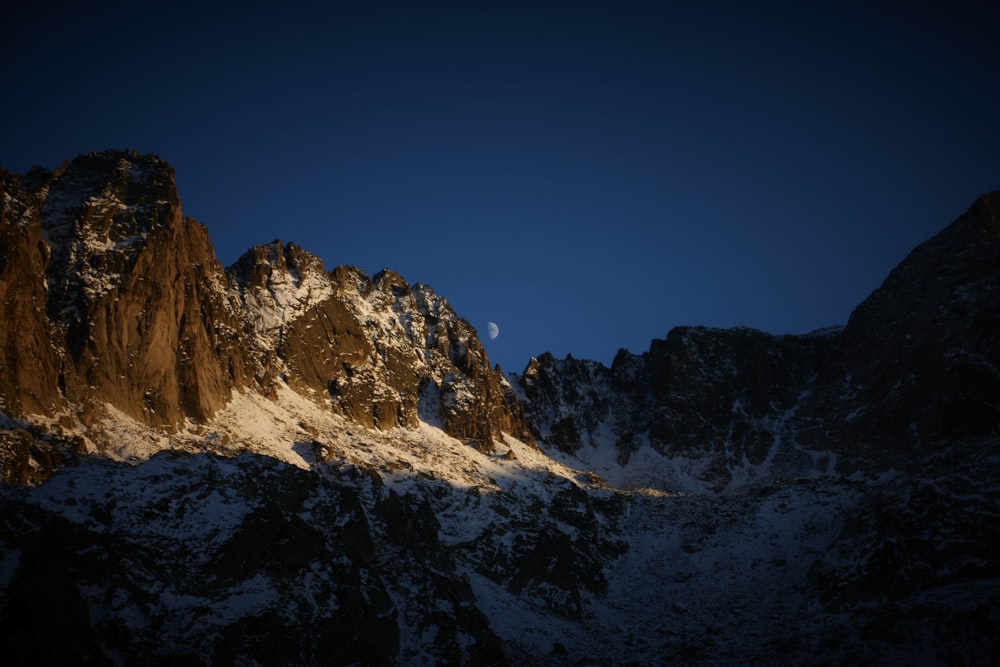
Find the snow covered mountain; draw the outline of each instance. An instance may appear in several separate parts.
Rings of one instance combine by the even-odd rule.
[[[541,442],[623,484],[723,493],[763,479],[875,473],[906,467],[958,442],[995,437],[998,432],[1000,333],[1000,192],[981,197],[964,216],[912,252],[852,315],[846,327],[826,329],[809,334],[776,336],[749,329],[676,328],[640,356],[621,350],[610,367],[570,358],[558,361],[547,354],[532,360],[525,372],[513,378],[523,398],[532,432]]]
[[[204,227],[181,214],[171,168],[157,157],[109,150],[20,176],[0,170],[0,471],[0,646],[4,664],[594,664],[997,664],[1000,638],[1000,193],[985,195],[948,228],[916,249],[855,312],[845,327],[802,336],[775,336],[752,330],[675,329],[640,356],[622,351],[609,369],[595,362],[541,355],[510,378],[491,368],[474,329],[428,286],[410,284],[388,269],[371,277],[349,266],[327,271],[317,256],[280,241],[251,249],[227,270],[216,261]]]
[[[228,272],[216,260],[204,226],[182,215],[171,168],[157,157],[110,151],[79,157],[52,172],[37,169],[23,177],[4,172],[2,302],[0,312],[5,325],[0,342],[7,362],[0,366],[0,398],[6,411],[14,415],[40,414],[59,419],[71,430],[82,425],[77,447],[100,452],[108,446],[97,430],[111,410],[151,426],[174,430],[206,420],[243,392],[270,394],[279,383],[316,397],[363,427],[417,426],[419,411],[429,421],[489,452],[502,430],[531,441],[510,385],[490,366],[472,327],[426,285],[411,286],[389,270],[370,278],[348,266],[328,274],[319,259],[293,245],[278,242],[248,251]],[[11,463],[28,475],[44,462],[16,459]],[[57,446],[45,456],[60,456]]]

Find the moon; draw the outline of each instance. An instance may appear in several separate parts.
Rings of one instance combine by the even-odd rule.
[[[497,324],[491,321],[487,323],[488,339],[493,340],[497,338],[499,334],[499,328]]]

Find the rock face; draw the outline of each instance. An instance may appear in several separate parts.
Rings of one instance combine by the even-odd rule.
[[[693,476],[693,486],[718,491],[767,469],[780,476],[879,470],[906,465],[919,453],[927,455],[950,441],[995,437],[1000,431],[1000,265],[1000,193],[981,197],[968,212],[935,237],[918,247],[852,315],[847,326],[806,335],[777,336],[747,329],[677,328],[640,356],[621,350],[610,369],[594,362],[543,356],[531,361],[523,375],[515,379],[524,398],[529,426],[539,442],[588,460],[596,449],[611,449],[620,467],[645,446],[672,462],[677,475],[666,480],[675,485],[678,476]]]
[[[504,433],[531,440],[511,387],[500,372],[490,368],[486,354],[470,324],[457,316],[446,301],[425,285],[409,286],[400,275],[385,269],[371,278],[353,267],[340,267],[328,274],[318,258],[291,244],[275,243],[251,249],[230,269],[264,352],[267,368],[280,368],[286,382],[302,392],[327,396],[333,408],[353,422],[369,428],[416,427],[421,419],[487,452]]]
[[[60,401],[59,380],[63,366],[55,343],[52,323],[44,315],[47,303],[46,271],[49,263],[50,251],[42,239],[42,230],[29,207],[38,207],[34,197],[13,197],[8,193],[20,191],[20,178],[5,172],[1,174],[5,205],[0,210],[0,248],[0,349],[3,355],[0,364],[0,390],[4,404],[14,411],[41,412],[49,410]]]
[[[319,259],[292,244],[275,243],[251,249],[227,272],[215,258],[205,227],[182,215],[171,167],[155,156],[111,151],[78,157],[53,172],[37,169],[22,177],[2,171],[4,205],[0,219],[0,314],[4,323],[0,338],[0,407],[13,416],[80,411],[106,404],[154,426],[175,427],[186,419],[202,422],[230,401],[233,390],[264,389],[279,379],[332,402],[333,407],[360,425],[371,428],[416,427],[420,410],[451,433],[487,451],[505,430],[516,437],[530,437],[511,389],[499,372],[492,369],[473,329],[427,286],[408,286],[401,277],[387,270],[371,279],[351,267],[328,273]]]
[[[996,261],[1000,250],[1000,191],[981,196],[965,214],[937,235],[916,248],[852,314],[841,340],[843,364],[849,375],[850,406],[857,416],[850,421],[847,437],[861,448],[892,448],[905,440],[906,446],[930,453],[944,441],[995,436],[1000,432],[1000,264]]]
[[[251,249],[227,270],[215,260],[204,227],[182,215],[170,167],[155,157],[109,150],[21,176],[0,171],[0,642],[4,664],[485,664],[876,664],[991,665],[1000,653],[1000,205],[1000,193],[985,195],[948,228],[913,251],[840,328],[782,337],[748,329],[677,328],[640,355],[621,350],[612,365],[542,354],[509,380],[490,365],[474,330],[432,289],[385,270],[371,277],[350,266],[327,271],[318,257],[281,240]]]
[[[213,253],[204,227],[181,214],[171,167],[157,158],[117,152],[84,155],[52,172],[36,170],[21,178],[4,172],[3,262],[2,279],[5,362],[0,377],[4,408],[16,414],[51,413],[104,400],[132,416],[154,425],[173,425],[184,418],[203,419],[227,402],[231,388],[248,385],[254,374],[245,352],[249,339],[235,301],[224,288],[228,280]]]
[[[645,447],[668,459],[677,459],[679,467],[693,461],[693,467],[685,471],[713,490],[723,490],[743,470],[756,468],[777,459],[787,463],[799,457],[799,446],[789,440],[790,424],[801,396],[809,390],[832,347],[831,335],[775,336],[748,329],[721,330],[685,327],[672,330],[665,340],[654,340],[649,351],[639,356],[621,350],[610,369],[591,361],[557,360],[546,354],[532,361],[519,380],[533,433],[540,441],[571,454],[581,454],[581,449],[611,449],[617,466],[626,467],[633,455]]]

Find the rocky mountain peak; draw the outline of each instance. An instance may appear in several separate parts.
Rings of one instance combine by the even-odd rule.
[[[44,177],[36,170],[28,180],[4,178],[4,244],[7,255],[15,259],[4,268],[12,299],[5,303],[7,321],[13,322],[35,342],[30,348],[36,379],[24,383],[25,345],[13,331],[3,342],[13,363],[6,367],[5,389],[16,407],[58,411],[108,403],[134,417],[153,424],[172,425],[185,417],[204,418],[227,401],[230,389],[245,382],[250,373],[243,327],[234,317],[238,305],[225,290],[226,278],[214,255],[204,227],[182,215],[171,168],[158,157],[122,151],[108,151],[77,157]]]
[[[42,182],[35,182],[37,189],[32,193],[39,204],[37,216],[51,259],[47,272],[51,313],[67,322],[80,319],[88,300],[98,299],[119,286],[122,274],[151,233],[180,221],[180,207],[172,168],[156,156],[120,151],[106,151],[81,156],[61,166]]]
[[[934,325],[937,329],[952,316],[961,317],[967,322],[971,311],[967,306],[982,292],[995,292],[997,269],[993,260],[1000,245],[1000,192],[993,192],[982,196],[961,216],[943,230],[917,247],[890,273],[881,286],[856,308],[849,321],[845,335],[853,341],[874,333],[878,337],[892,337],[903,328],[918,329],[924,324]]]
[[[81,156],[60,166],[43,182],[35,182],[36,194],[44,199],[41,216],[48,242],[58,250],[62,241],[89,242],[96,248],[109,243],[121,243],[150,232],[169,221],[169,211],[180,207],[172,167],[156,156],[122,151],[105,151]]]
[[[916,248],[854,312],[845,328],[834,327],[803,335],[774,335],[746,328],[677,327],[640,355],[620,350],[610,369],[594,363],[555,359],[547,354],[531,360],[517,381],[525,400],[528,423],[540,443],[570,454],[610,479],[622,481],[656,468],[655,479],[643,481],[661,487],[720,491],[781,476],[883,471],[908,464],[918,452],[927,452],[957,438],[994,437],[1000,424],[1000,287],[1000,193],[980,197],[966,213],[940,233]],[[643,460],[640,471],[629,464],[638,456]]]
[[[913,250],[888,276],[881,286],[853,311],[841,341],[855,413],[848,439],[897,452],[901,433],[910,433],[920,448],[931,448],[943,439],[1000,433],[1000,388],[997,384],[1000,358],[1000,262],[1000,191],[981,196],[965,213],[939,233]]]
[[[506,380],[492,369],[472,327],[453,312],[447,301],[422,284],[412,288],[401,275],[387,269],[371,277],[350,266],[328,272],[319,258],[293,243],[274,242],[251,248],[226,271],[218,264],[204,226],[182,215],[171,167],[158,157],[123,151],[107,151],[78,157],[53,171],[33,170],[26,178],[4,172],[3,239],[7,256],[17,259],[4,264],[7,320],[10,324],[2,342],[10,360],[0,370],[5,409],[15,413],[102,410],[105,404],[147,424],[172,428],[186,420],[203,421],[231,400],[234,390],[272,392],[285,383],[367,429],[416,428],[422,418],[487,451],[504,431],[527,435],[520,409]]]
[[[229,274],[235,279],[244,307],[252,317],[254,329],[263,344],[272,349],[280,338],[284,327],[307,310],[332,296],[334,284],[319,258],[292,243],[286,245],[278,239],[271,243],[251,248],[228,269]]]
[[[402,276],[388,268],[384,268],[375,274],[372,278],[375,288],[383,292],[397,297],[409,293],[410,287]]]
[[[639,354],[621,349],[611,365],[542,353],[509,380],[491,366],[474,328],[431,288],[386,269],[372,276],[353,266],[327,270],[316,256],[281,240],[252,248],[226,271],[214,257],[205,227],[182,215],[169,168],[157,158],[110,150],[21,176],[0,170],[0,588],[0,639],[6,664],[134,663],[219,664],[743,664],[992,664],[1000,634],[1000,492],[999,195],[987,195],[939,235],[917,248],[853,314],[848,325],[795,336],[753,330],[676,327]]]

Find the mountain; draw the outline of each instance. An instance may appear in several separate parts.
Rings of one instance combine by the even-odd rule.
[[[446,431],[489,451],[501,429],[531,441],[511,389],[498,370],[491,369],[473,329],[427,286],[411,286],[388,269],[371,278],[348,266],[328,274],[319,259],[291,244],[277,242],[250,250],[227,271],[216,260],[205,227],[182,214],[171,167],[155,156],[111,151],[78,157],[51,172],[36,168],[23,177],[3,172],[2,246],[5,260],[0,271],[3,364],[0,368],[0,399],[7,413],[57,415],[64,424],[97,428],[111,410],[167,432],[208,419],[240,392],[269,394],[278,382],[318,397],[362,427],[415,427],[419,412]],[[9,459],[7,478],[23,478],[37,465],[50,471],[51,465],[22,457]],[[76,447],[99,451],[113,446],[98,433],[84,432]],[[42,447],[48,460],[60,456],[58,447]]]
[[[531,361],[523,374],[513,377],[524,401],[532,434],[542,442],[620,482],[632,484],[655,468],[655,474],[641,483],[665,489],[722,492],[762,478],[879,472],[909,465],[951,445],[998,435],[1000,388],[997,362],[1000,348],[1000,192],[979,198],[968,212],[939,234],[915,249],[853,313],[847,325],[806,334],[777,336],[750,329],[717,330],[695,327],[678,327],[640,356],[621,350],[610,368],[594,362],[543,355]]]
[[[109,150],[22,175],[0,171],[0,471],[0,650],[4,664],[567,664],[902,664],[992,665],[1000,646],[1000,192],[983,195],[963,216],[912,252],[840,327],[793,337],[742,329],[677,328],[641,354],[620,351],[611,365],[543,354],[509,377],[492,367],[474,329],[430,288],[385,270],[371,277],[351,266],[328,271],[315,255],[282,240],[251,249],[227,269],[217,262],[204,226],[182,215],[171,167],[155,156]]]

